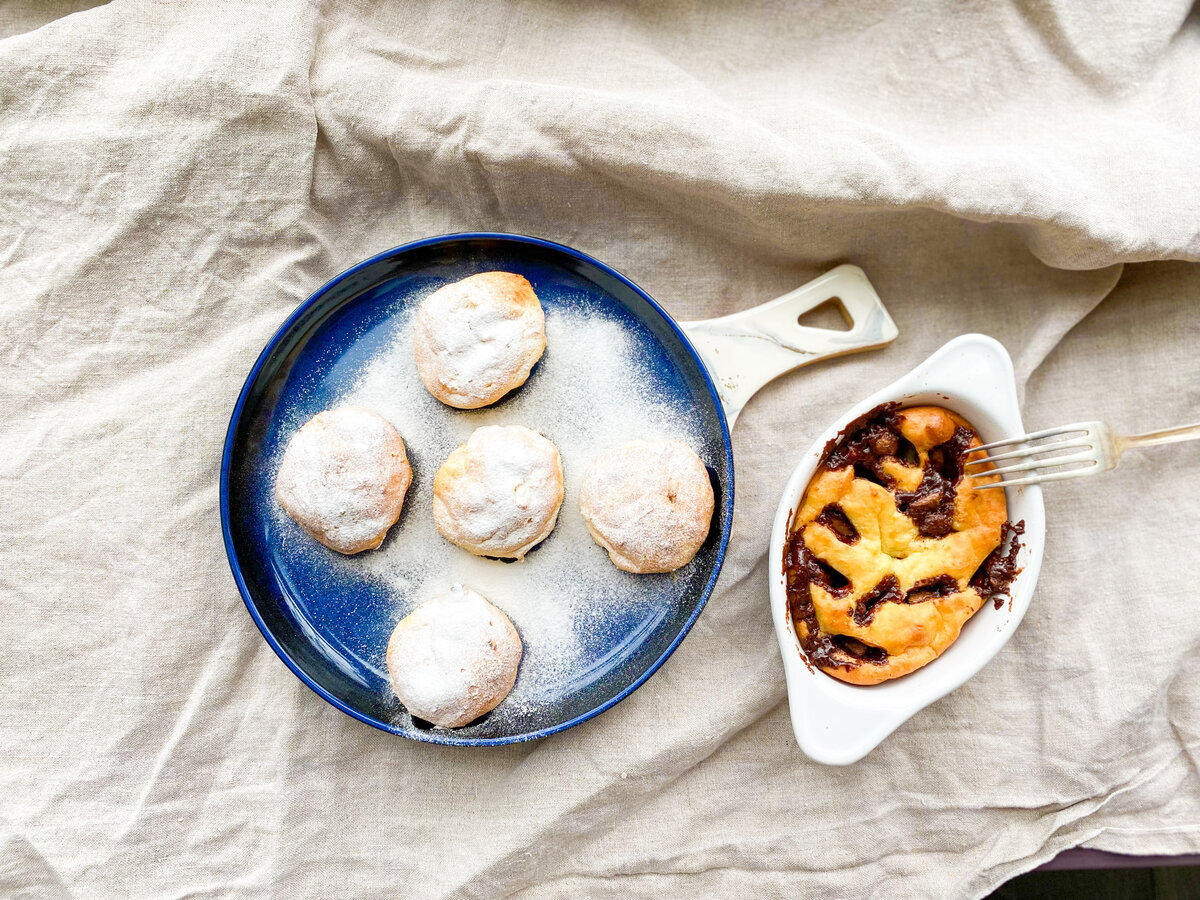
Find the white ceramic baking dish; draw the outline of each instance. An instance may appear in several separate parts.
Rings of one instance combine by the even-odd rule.
[[[799,746],[810,758],[825,764],[844,765],[859,761],[912,715],[960,686],[996,655],[1013,634],[1029,606],[1039,573],[1045,537],[1045,517],[1041,489],[1037,485],[1005,489],[1010,521],[1024,520],[1025,530],[1017,559],[1020,570],[1011,587],[1011,601],[997,610],[988,602],[964,626],[960,636],[939,658],[910,675],[869,687],[844,683],[807,665],[788,611],[783,565],[789,519],[798,506],[828,443],[854,419],[881,404],[895,400],[906,406],[934,403],[959,413],[974,425],[985,443],[1024,434],[1011,359],[1002,345],[988,336],[969,334],[955,338],[899,380],[853,406],[816,439],[795,468],[782,495],[773,526],[770,553],[770,598],[775,628],[782,653],[792,724]]]

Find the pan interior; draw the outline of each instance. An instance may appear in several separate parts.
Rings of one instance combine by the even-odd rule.
[[[675,328],[632,284],[584,255],[547,242],[503,236],[456,236],[411,244],[362,263],[324,287],[295,313],[264,352],[243,393],[227,442],[222,501],[231,560],[249,607],[273,647],[305,681],[334,704],[377,727],[418,739],[457,744],[502,743],[546,734],[602,710],[647,678],[684,635],[711,591],[727,539],[732,505],[731,457],[724,421],[702,367]],[[394,422],[404,438],[415,475],[401,518],[379,550],[344,558],[311,540],[277,507],[272,487],[282,450],[296,429],[319,411],[345,403],[367,404]],[[693,561],[673,575],[634,576],[616,570],[582,527],[575,489],[590,456],[614,442],[677,435],[693,446],[709,468],[717,500],[710,536]],[[390,689],[384,659],[387,639],[396,622],[428,596],[457,579],[468,583],[509,613],[527,645],[514,693],[495,711],[465,728],[445,731],[411,719]],[[411,360],[411,323],[415,305],[437,287],[489,269],[518,273],[530,279],[547,314],[548,348],[526,385],[485,411],[461,411],[442,406],[425,392]],[[474,558],[437,537],[431,521],[432,478],[442,459],[478,425],[519,424],[540,430],[560,446],[568,489],[554,533],[521,563]]]

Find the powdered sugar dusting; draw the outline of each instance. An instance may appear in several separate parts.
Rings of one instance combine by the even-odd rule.
[[[525,385],[491,408],[461,411],[446,406],[426,392],[415,370],[412,344],[414,304],[399,305],[390,322],[393,339],[367,362],[357,380],[338,402],[375,409],[397,428],[405,441],[414,476],[403,515],[381,548],[350,559],[338,557],[301,535],[288,538],[289,552],[324,555],[307,560],[307,565],[326,565],[370,579],[397,621],[420,604],[459,582],[475,590],[506,613],[520,633],[526,651],[511,695],[491,713],[491,720],[510,720],[516,731],[523,716],[587,681],[586,661],[602,657],[611,642],[627,639],[630,626],[676,605],[687,588],[687,578],[632,575],[617,569],[590,536],[579,511],[579,493],[585,470],[600,451],[634,440],[681,439],[703,455],[699,424],[685,410],[662,399],[669,394],[640,345],[620,320],[589,308],[561,302],[546,306],[547,349]],[[519,425],[542,432],[559,449],[564,473],[564,499],[555,530],[520,562],[507,563],[475,556],[446,541],[433,527],[433,477],[441,463],[481,425]],[[384,646],[369,655],[384,669]]]
[[[587,470],[581,493],[581,511],[595,534],[620,568],[635,572],[670,572],[689,561],[704,541],[712,518],[714,498],[708,475],[696,453],[682,441],[655,442],[633,441],[601,453]]]
[[[501,701],[512,685],[521,655],[521,644],[503,614],[475,592],[456,583],[445,594],[421,604],[395,632],[388,646],[388,665],[396,691],[411,713],[439,725],[454,727],[466,724]]]
[[[562,498],[562,470],[558,451],[543,435],[519,425],[484,426],[473,431],[466,444],[454,450],[435,478],[433,508],[435,523],[440,533],[471,552],[487,556],[521,558],[552,530]]]
[[[377,544],[396,519],[411,479],[403,445],[392,426],[371,410],[349,406],[321,412],[301,428],[288,443],[275,485],[279,501],[306,530],[340,552],[352,553]]]
[[[415,360],[429,390],[442,392],[444,401],[458,408],[476,408],[498,398],[514,384],[522,382],[544,349],[544,316],[525,279],[506,273],[494,272],[479,274],[441,288],[421,302],[415,317]]]

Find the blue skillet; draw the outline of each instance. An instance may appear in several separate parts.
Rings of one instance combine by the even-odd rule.
[[[860,268],[845,265],[774,301],[727,317],[680,324],[632,281],[580,251],[542,239],[499,233],[468,233],[427,238],[381,253],[339,274],[301,304],[270,340],[250,372],[231,416],[222,459],[220,498],[223,533],[232,573],[252,617],[270,646],[302,682],[338,709],[375,727],[418,740],[466,746],[495,745],[535,739],[560,731],[605,711],[643,684],[684,639],[714,588],[730,534],[735,488],[730,428],[748,399],[772,378],[818,359],[881,346],[896,338],[896,328]],[[290,553],[276,532],[279,516],[272,513],[272,459],[298,422],[333,404],[392,333],[392,324],[436,287],[490,269],[519,273],[530,279],[550,318],[559,302],[584,307],[619,323],[641,362],[648,362],[664,403],[687,412],[701,441],[696,451],[708,463],[717,501],[710,537],[672,586],[670,603],[614,614],[595,625],[599,638],[585,647],[573,676],[562,679],[561,689],[518,718],[490,715],[458,730],[437,729],[408,716],[389,688],[381,651],[396,620],[395,610],[372,596],[378,585],[313,563],[320,556]],[[797,321],[805,313],[833,300],[850,326],[844,331],[805,327]]]

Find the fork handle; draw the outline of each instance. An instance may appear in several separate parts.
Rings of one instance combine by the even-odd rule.
[[[1200,422],[1190,425],[1142,434],[1121,437],[1120,442],[1122,451],[1132,447],[1138,447],[1200,439]]]

